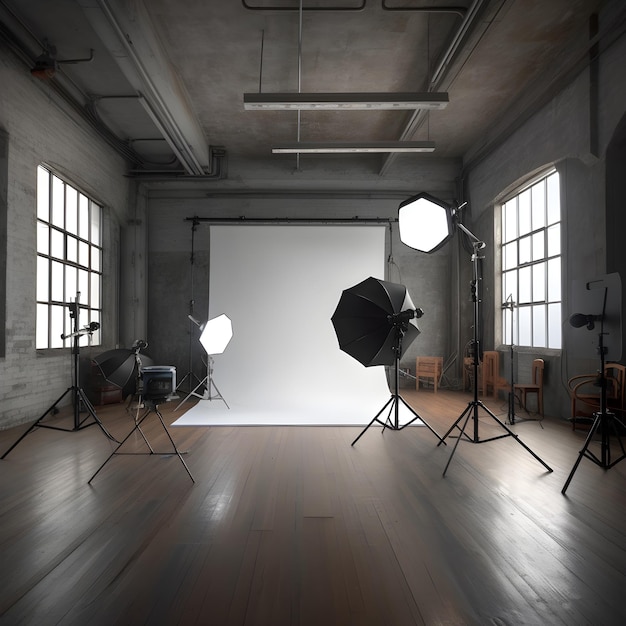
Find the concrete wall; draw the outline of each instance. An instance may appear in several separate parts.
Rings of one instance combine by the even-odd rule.
[[[107,253],[104,260],[104,270],[107,276],[104,297],[106,310],[103,318],[102,331],[109,346],[117,342],[119,250],[119,226],[126,212],[127,186],[123,177],[125,163],[86,125],[78,120],[75,112],[69,113],[50,86],[31,77],[27,67],[0,46],[0,83],[3,87],[0,102],[0,135],[4,136],[6,158],[0,160],[7,176],[0,176],[7,183],[0,186],[0,192],[7,194],[0,202],[1,219],[6,226],[7,237],[2,249],[3,261],[0,265],[6,296],[2,303],[5,322],[2,327],[6,349],[0,360],[0,429],[36,419],[72,384],[70,350],[35,352],[36,225],[36,168],[41,163],[46,163],[105,206],[104,236]]]
[[[572,342],[577,339],[566,321],[571,313],[568,304],[572,296],[572,281],[590,278],[610,272],[626,270],[626,257],[622,237],[624,221],[623,202],[625,187],[623,166],[625,131],[619,125],[626,112],[626,83],[623,72],[623,64],[626,57],[626,41],[622,37],[603,50],[596,67],[599,83],[597,88],[593,85],[591,69],[587,67],[545,105],[484,157],[463,172],[478,235],[489,243],[486,259],[484,305],[486,324],[485,349],[498,349],[503,344],[499,322],[502,298],[498,284],[490,280],[499,264],[499,251],[496,244],[497,222],[494,209],[505,194],[545,167],[555,166],[560,176],[562,210],[563,288],[563,320],[564,340],[563,351],[516,349],[515,367],[519,382],[529,381],[530,361],[538,355],[547,361],[545,410],[549,414],[568,418],[569,414],[568,378],[576,374],[596,371],[600,360],[577,358],[572,352]],[[509,356],[505,350],[501,361],[503,376],[510,377]],[[601,16],[602,25],[610,22],[610,14]],[[612,174],[609,182],[605,173],[608,169]]]

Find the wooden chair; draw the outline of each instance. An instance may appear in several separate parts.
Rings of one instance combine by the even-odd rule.
[[[599,372],[592,374],[584,374],[575,376],[569,379],[568,384],[571,400],[571,412],[572,430],[576,430],[577,423],[592,422],[593,414],[601,409],[601,394]],[[607,409],[618,414],[619,419],[623,419],[626,407],[626,366],[616,363],[605,363],[605,370]]]
[[[420,383],[420,379],[432,379],[434,391],[436,394],[438,387],[439,381],[441,377],[443,368],[443,357],[416,357],[416,390],[419,390]]]
[[[487,396],[491,392],[495,398],[500,390],[508,390],[509,386],[505,379],[500,376],[500,353],[497,351],[484,351],[479,373],[480,377],[480,385],[483,396]]]
[[[543,359],[538,358],[533,360],[531,374],[532,382],[528,384],[514,384],[514,393],[519,398],[520,404],[523,408],[527,410],[527,398],[528,394],[536,394],[537,398],[537,404],[538,412],[543,419],[544,414],[543,403],[543,389],[544,363]]]

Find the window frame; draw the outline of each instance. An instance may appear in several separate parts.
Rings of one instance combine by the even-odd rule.
[[[503,304],[501,308],[501,343],[505,346],[515,345],[533,351],[561,350],[563,341],[561,318],[563,306],[562,277],[563,252],[561,241],[563,221],[559,171],[552,167],[541,172],[506,196],[499,204],[500,239],[499,244],[500,257],[499,280]],[[511,294],[514,305],[510,306]],[[511,227],[511,220],[516,223]]]
[[[104,206],[82,190],[67,178],[43,163],[37,166],[36,181],[36,330],[35,345],[37,351],[58,350],[72,347],[77,339],[79,346],[101,345],[102,341],[99,328],[103,313],[103,238]],[[87,332],[87,327],[94,323],[98,325],[98,330]]]

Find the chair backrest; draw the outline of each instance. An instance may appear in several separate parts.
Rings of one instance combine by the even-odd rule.
[[[607,390],[611,395],[617,401],[619,408],[624,408],[624,404],[626,399],[626,391],[625,387],[626,379],[626,366],[616,363],[605,363],[605,375],[608,381]]]
[[[483,351],[483,374],[487,379],[491,381],[495,379],[499,374],[499,359],[500,353],[497,351]]]
[[[542,387],[543,383],[544,365],[544,359],[534,359],[532,365],[532,378],[533,384]]]

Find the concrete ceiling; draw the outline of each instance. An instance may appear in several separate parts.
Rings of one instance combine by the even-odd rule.
[[[56,46],[58,66],[54,77],[40,84],[63,95],[128,159],[130,172],[150,177],[162,172],[190,177],[225,177],[225,163],[233,163],[239,177],[246,178],[254,168],[308,169],[363,165],[381,177],[392,176],[395,168],[436,159],[471,159],[558,86],[561,79],[585,66],[588,58],[590,16],[600,8],[601,0],[457,0],[453,5],[443,0],[302,0],[277,0],[0,0],[1,36],[25,62],[25,70],[46,47]],[[375,92],[446,91],[450,103],[443,111],[302,111],[246,111],[243,107],[243,92],[299,91],[308,92]],[[295,142],[299,135],[302,141],[344,141],[431,140],[437,145],[433,154],[393,156],[273,155],[270,148],[277,143]],[[93,60],[69,64],[63,61],[89,58],[93,49]]]

